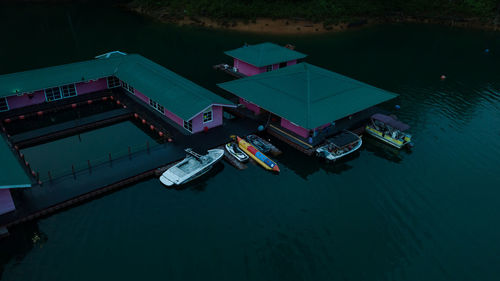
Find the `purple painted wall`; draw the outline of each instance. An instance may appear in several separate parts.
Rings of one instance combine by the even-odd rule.
[[[105,78],[101,78],[96,81],[84,82],[77,83],[75,84],[77,95],[81,95],[85,94],[99,91],[107,89],[107,79]]]
[[[15,206],[13,201],[11,197],[9,189],[0,189],[0,215],[4,214],[11,211],[15,210]]]
[[[148,104],[149,104],[149,98],[140,92],[134,89],[134,95],[138,97],[139,99]]]
[[[184,123],[183,119],[179,117],[173,113],[165,109],[164,112],[165,116],[166,116],[172,120],[179,125],[183,127],[184,125]]]
[[[192,120],[192,133],[195,133],[202,132],[204,128],[205,127],[209,128],[208,129],[222,125],[223,121],[223,110],[221,106],[214,106],[216,105],[212,106],[212,121],[205,123],[203,123],[203,112],[195,116]]]
[[[238,70],[240,72],[248,76],[252,76],[263,72],[261,69],[245,62],[241,61],[237,59],[234,59],[234,65]]]
[[[240,60],[234,58],[233,60],[234,66],[238,67],[238,71],[248,76],[251,76],[262,73],[267,72],[267,66],[261,67],[260,68],[252,65]],[[287,66],[296,64],[298,60],[287,61]],[[273,70],[275,70],[279,69],[279,64],[274,64],[273,66]]]
[[[7,101],[10,109],[20,108],[23,107],[31,105],[38,104],[45,102],[45,94],[43,90],[41,91],[37,91],[30,95],[26,94],[19,96],[16,95],[14,96],[7,97]]]
[[[260,107],[254,104],[249,102],[242,98],[239,98],[239,103],[242,104],[248,109],[254,112],[255,116],[256,115],[260,114]]]
[[[183,127],[184,126],[184,122],[182,118],[179,117],[173,113],[166,109],[164,109],[164,115],[168,117],[168,118],[172,120],[177,124]],[[137,90],[134,89],[134,92],[135,96],[139,98],[140,100],[149,105],[149,98]],[[194,123],[193,126],[194,128]]]
[[[281,126],[297,134],[302,137],[306,138],[309,137],[309,130],[294,124],[291,122],[283,118],[281,118]]]

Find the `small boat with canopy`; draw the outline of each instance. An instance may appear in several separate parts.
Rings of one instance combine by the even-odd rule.
[[[362,144],[362,140],[361,137],[354,133],[347,130],[345,130],[340,133],[333,136],[333,137],[326,140],[325,144],[316,149],[316,152],[319,157],[322,157],[330,161],[334,161],[345,156],[354,152],[360,148]]]
[[[372,116],[369,124],[365,127],[365,131],[372,136],[390,145],[399,149],[405,146],[408,147],[412,147],[413,145],[411,142],[411,134],[405,133],[410,127],[410,126],[398,120],[395,117],[377,113]]]

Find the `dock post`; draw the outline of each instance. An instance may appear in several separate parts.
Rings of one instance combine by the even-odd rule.
[[[50,171],[48,171],[48,173],[49,181],[52,182],[52,177]]]
[[[36,173],[36,178],[37,182],[40,180],[40,176],[38,170]]]

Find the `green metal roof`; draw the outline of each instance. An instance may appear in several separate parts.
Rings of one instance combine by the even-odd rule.
[[[232,103],[207,90],[142,56],[135,54],[123,55],[115,54],[108,56],[102,56],[98,59],[39,69],[4,75],[0,75],[0,97],[10,96],[19,93],[31,92],[48,88],[106,77],[113,75],[126,82],[145,95],[159,103],[167,109],[185,120],[189,120],[212,104],[233,105]]]
[[[299,59],[306,57],[307,55],[301,53],[275,44],[266,42],[267,43],[263,43],[254,45],[249,45],[225,52],[227,55],[245,62],[258,67],[263,67],[268,65],[277,64],[283,62]]]
[[[31,181],[24,169],[21,165],[11,149],[6,142],[0,135],[0,189],[10,188],[31,187]]]
[[[220,84],[219,87],[259,106],[304,128],[312,129],[347,116],[396,97],[396,94],[380,89],[319,67],[305,63],[302,63],[272,71]]]

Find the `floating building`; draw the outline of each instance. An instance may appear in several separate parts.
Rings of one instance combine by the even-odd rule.
[[[0,76],[0,112],[38,104],[50,102],[118,87],[123,87],[127,92],[169,118],[173,122],[190,133],[197,133],[223,124],[222,107],[235,107],[232,103],[140,55],[134,54],[129,55],[119,52],[112,52],[92,60],[45,68]]]
[[[9,136],[4,124],[12,122],[11,115],[20,120],[27,118],[24,114],[44,114],[43,110],[71,105],[76,106],[76,102],[84,100],[91,104],[94,94],[100,97],[97,93],[118,91],[124,95],[158,115],[170,125],[188,136],[223,125],[223,107],[236,107],[233,103],[209,91],[140,55],[115,51],[86,61],[4,75],[0,75],[0,118],[3,132],[0,136],[0,210],[0,216],[7,214],[13,216],[2,220],[6,223],[20,218],[11,214],[16,208],[10,192],[15,188],[26,188],[40,184],[37,173],[32,170],[13,140],[15,136]],[[60,202],[72,198],[61,196]],[[31,202],[31,207],[35,209],[36,202]]]
[[[397,95],[316,66],[306,63],[300,63],[279,69],[224,83],[218,84],[219,87],[235,95],[240,99],[240,103],[256,115],[264,115],[269,121],[268,131],[291,143],[301,146],[304,150],[309,151],[317,144],[321,143],[326,137],[338,131],[342,123],[348,123],[353,126],[351,120],[357,120],[359,114],[365,120],[371,115],[362,113],[376,105],[396,97]],[[347,130],[349,126],[344,126]]]
[[[251,76],[283,68],[295,64],[300,60],[306,57],[306,55],[288,48],[280,46],[276,44],[267,42],[253,45],[248,45],[232,50],[224,52],[225,54],[233,58],[233,66],[238,72],[247,76]]]

